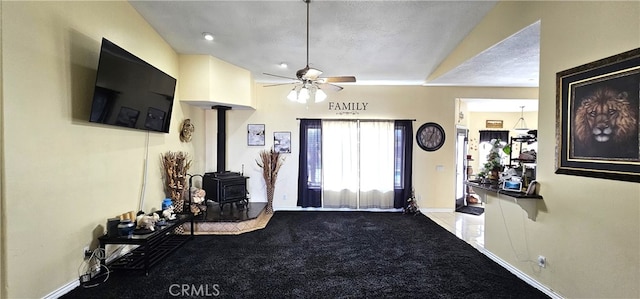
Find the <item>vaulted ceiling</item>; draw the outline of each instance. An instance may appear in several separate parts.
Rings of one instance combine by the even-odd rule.
[[[309,65],[324,72],[322,76],[355,75],[358,82],[349,84],[404,85],[503,86],[516,87],[538,87],[539,23],[532,24],[439,77],[427,82],[429,76],[495,5],[498,1],[334,1],[318,0],[309,3]],[[306,44],[307,4],[301,0],[276,1],[129,1],[132,5],[179,54],[208,54],[251,71],[256,81],[262,83],[284,83],[292,80],[264,75],[268,73],[295,78],[296,71],[306,65]],[[210,32],[214,37],[213,42],[203,39],[203,32]]]

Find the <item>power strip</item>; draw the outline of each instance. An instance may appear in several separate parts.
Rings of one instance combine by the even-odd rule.
[[[90,281],[91,279],[91,275],[89,274],[84,274],[79,277],[79,279],[81,284],[84,284]]]

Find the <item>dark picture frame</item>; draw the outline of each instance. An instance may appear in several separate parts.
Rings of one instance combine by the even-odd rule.
[[[640,48],[639,48],[556,73],[556,173],[634,182],[640,182]]]
[[[274,132],[274,151],[280,153],[291,153],[291,132]]]
[[[264,146],[265,144],[265,125],[263,124],[248,124],[247,127],[247,140],[248,146]]]

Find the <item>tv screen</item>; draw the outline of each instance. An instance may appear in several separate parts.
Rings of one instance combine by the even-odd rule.
[[[176,81],[177,80],[134,55],[104,38],[103,37],[101,48],[90,118],[90,122],[119,126],[150,131],[169,132]]]

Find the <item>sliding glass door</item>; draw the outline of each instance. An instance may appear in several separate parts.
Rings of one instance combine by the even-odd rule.
[[[377,208],[385,209],[403,207],[407,197],[411,190],[411,168],[412,128],[409,121],[322,120],[301,120],[300,156],[298,206],[310,207],[362,209]],[[321,140],[316,140],[319,135]]]

